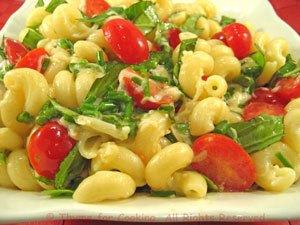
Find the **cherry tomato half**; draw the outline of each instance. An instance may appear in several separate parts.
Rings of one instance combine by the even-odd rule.
[[[4,52],[7,57],[10,64],[14,64],[15,63],[21,58],[26,55],[29,51],[29,49],[24,45],[20,42],[16,40],[8,38],[4,38],[3,41],[3,46]]]
[[[101,13],[111,7],[105,0],[85,0],[85,12],[87,16],[91,18],[92,17],[95,15],[103,14]]]
[[[138,84],[134,82],[131,78],[136,77],[140,79],[141,80],[146,80],[136,72],[130,68],[126,68],[120,72],[119,79],[119,80],[122,86],[123,85],[130,96],[133,97],[135,105],[141,108],[146,109],[156,109],[160,107],[161,105],[165,104],[169,104],[173,102],[173,98],[170,96],[166,94],[164,94],[162,86],[163,84],[160,84],[151,80],[149,80],[150,93],[151,97],[153,97],[154,101],[147,100],[143,101],[144,97],[144,88]]]
[[[129,64],[133,64],[140,63],[146,61],[149,57],[149,49],[147,41],[142,32],[134,24],[127,20],[123,19],[114,19],[107,22],[102,28],[104,33],[105,38],[113,50],[120,59],[124,62]]]
[[[277,116],[284,116],[286,113],[285,109],[281,106],[262,102],[255,102],[247,105],[244,110],[244,121],[251,120],[249,119],[255,118],[261,114],[265,114]]]
[[[170,46],[174,49],[181,43],[180,37],[179,39],[180,30],[176,28],[173,28],[169,30],[169,36],[168,41]]]
[[[55,174],[59,171],[59,167],[61,162],[65,158],[75,145],[76,141],[68,135],[68,130],[57,122],[49,122],[43,126],[33,133],[29,141],[28,146],[28,151],[29,157],[31,164],[38,174],[52,180],[55,178]]]
[[[274,91],[270,88],[256,88],[249,103],[258,102],[263,102],[265,103],[278,105],[284,107],[287,103],[287,101],[282,98]]]
[[[231,139],[226,136],[218,134],[207,134],[200,137],[193,143],[194,161],[192,164],[193,169],[205,175],[209,178],[219,187],[219,191],[244,191],[252,185],[256,179],[256,170],[254,162],[249,155],[241,146]]]
[[[43,74],[45,72],[42,68],[45,58],[50,57],[44,48],[36,48],[29,52],[23,57],[19,60],[19,62],[15,65],[14,69],[21,68],[30,68],[38,71]]]
[[[300,76],[296,77],[298,78],[284,78],[278,81],[276,84],[274,89],[278,91],[275,92],[282,98],[289,102],[292,99],[300,97]]]
[[[221,41],[226,45],[228,45],[226,39],[225,34],[223,32],[219,32],[215,34],[214,34],[212,38],[213,39],[217,39]]]
[[[223,28],[223,32],[225,36],[227,44],[233,51],[235,55],[238,59],[241,59],[249,55],[252,42],[251,34],[247,27],[242,24],[238,23],[233,23]]]

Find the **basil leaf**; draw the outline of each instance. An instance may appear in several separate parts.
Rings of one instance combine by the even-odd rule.
[[[167,197],[174,196],[176,195],[176,191],[170,191],[172,190],[168,191],[170,190],[157,191],[151,190],[151,195],[154,197]]]
[[[191,39],[187,39],[182,41],[180,47],[178,61],[180,61],[180,63],[183,56],[183,52],[186,51],[194,51],[198,38],[193,38]]]
[[[167,134],[165,136],[171,143],[175,143],[178,142],[175,136],[171,133]]]
[[[95,17],[90,18],[87,16],[82,12],[81,13],[83,18],[79,18],[78,20],[84,22],[88,22],[92,23],[97,24],[101,27],[103,26],[106,19],[112,16],[119,16],[123,17],[124,12],[124,8],[120,7],[112,7],[104,11],[99,15],[93,16]]]
[[[51,1],[46,8],[45,11],[52,13],[53,13],[56,8],[57,7],[61,4],[67,3],[66,0],[51,0]]]
[[[252,94],[256,86],[256,83],[255,78],[241,74],[238,78],[234,79],[233,82],[242,86],[243,87],[243,91],[248,93],[251,94]]]
[[[163,50],[168,52],[171,51],[171,48],[169,44],[168,38],[163,35],[165,31],[169,30],[173,28],[179,28],[176,25],[168,22],[159,22],[156,28],[155,37],[154,42],[161,46],[163,46]]]
[[[32,123],[35,119],[36,118],[29,113],[30,112],[25,111],[21,113],[17,116],[16,120],[19,122],[28,124]]]
[[[73,190],[65,189],[62,189],[58,190],[45,190],[41,192],[43,193],[51,196],[51,198],[56,198],[67,197],[71,197],[71,199],[74,193],[74,191]]]
[[[78,176],[79,172],[80,174],[84,168],[86,164],[87,160],[80,155],[77,144],[74,147],[60,164],[58,173],[55,176],[54,185],[56,189],[63,189],[69,186],[69,185],[74,178]]]
[[[222,16],[221,18],[220,25],[223,27],[225,27],[231,24],[236,22],[236,19],[225,16]]]
[[[156,26],[159,21],[160,21],[158,16],[155,10],[154,5],[155,4],[150,1],[141,1],[132,5],[124,11],[125,15],[126,15],[127,19],[131,20],[143,33],[145,35],[149,34]]]
[[[30,29],[29,29],[24,38],[22,42],[22,43],[30,49],[31,49],[31,50],[36,48],[39,41],[43,39],[44,39],[43,35],[42,35],[38,32],[34,30]]]
[[[205,15],[195,14],[191,14],[186,20],[181,27],[181,30],[184,32],[190,32],[196,34],[198,36],[199,36],[203,33],[204,29],[202,28],[197,28],[197,22],[200,17],[204,16]]]
[[[44,1],[42,0],[38,0],[35,6],[35,8],[39,7],[43,7],[44,5]]]

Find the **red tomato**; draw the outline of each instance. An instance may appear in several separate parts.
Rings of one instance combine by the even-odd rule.
[[[286,113],[285,109],[281,106],[267,103],[261,102],[255,102],[247,105],[244,110],[244,121],[251,120],[249,119],[255,118],[261,114],[265,114],[277,116],[284,116]]]
[[[103,14],[101,13],[111,7],[105,0],[85,0],[85,12],[87,16],[91,18],[92,17],[95,15]]]
[[[300,76],[296,77],[298,78],[284,78],[278,81],[276,84],[274,89],[278,91],[275,92],[281,97],[287,101],[289,101],[295,98],[296,98],[300,97]]]
[[[105,38],[108,42],[110,46],[119,58],[124,62],[129,64],[133,64],[140,63],[146,61],[149,57],[149,49],[147,41],[142,32],[134,24],[127,20],[123,19],[114,19],[107,22],[102,28],[104,33]]]
[[[26,55],[29,51],[29,49],[24,45],[20,42],[16,40],[8,38],[4,38],[3,41],[3,46],[4,52],[7,57],[10,64],[14,64],[15,63],[21,58]]]
[[[192,164],[193,169],[206,176],[212,180],[219,188],[219,191],[245,191],[253,184],[256,179],[256,170],[254,162],[249,155],[241,146],[231,139],[223,135],[217,134],[207,134],[200,137],[193,143],[194,157],[194,161]]]
[[[212,39],[216,39],[221,40],[226,46],[227,44],[227,43],[225,35],[223,32],[219,32],[215,34],[214,34],[212,38]]]
[[[254,92],[250,101],[250,103],[257,102],[262,102],[272,104],[279,105],[284,107],[287,103],[287,101],[286,101],[280,97],[277,93],[270,88],[256,88]]]
[[[158,84],[158,83],[151,80],[149,80],[150,94],[153,97],[154,101],[147,100],[143,101],[144,97],[144,88],[139,85],[132,80],[131,78],[133,77],[137,77],[142,80],[145,79],[136,72],[130,68],[126,68],[120,72],[119,79],[119,80],[122,86],[123,85],[130,96],[133,97],[135,105],[141,108],[146,109],[156,109],[160,107],[161,105],[165,104],[169,104],[173,102],[173,98],[163,92],[163,88],[162,84]]]
[[[44,48],[37,48],[29,52],[23,57],[20,60],[15,66],[14,69],[21,68],[30,68],[38,71],[43,74],[45,72],[42,68],[45,58],[50,57]]]
[[[180,37],[179,39],[180,30],[176,28],[173,28],[169,30],[169,39],[168,37],[169,44],[174,50],[181,42]]]
[[[59,167],[61,162],[65,158],[75,145],[76,141],[71,138],[68,134],[68,129],[56,122],[50,122],[45,125],[41,127],[36,131],[32,135],[29,141],[28,146],[28,151],[29,157],[31,164],[38,174],[52,180],[55,178],[55,174],[59,171]]]
[[[223,32],[225,36],[227,44],[233,51],[235,55],[238,59],[242,59],[250,54],[250,48],[252,44],[252,41],[251,34],[247,27],[242,24],[238,23],[233,23],[223,28]]]

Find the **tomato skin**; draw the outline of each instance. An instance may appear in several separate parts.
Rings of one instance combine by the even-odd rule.
[[[59,167],[61,162],[65,158],[75,145],[76,141],[69,136],[67,128],[61,125],[57,122],[49,122],[34,132],[30,138],[28,145],[28,151],[29,157],[31,164],[38,174],[52,180],[55,178],[55,174],[59,171]]]
[[[111,6],[104,0],[85,0],[85,12],[87,16],[91,18],[95,15],[103,14],[102,13],[102,12],[110,8]]]
[[[274,91],[270,88],[256,88],[254,92],[252,97],[249,102],[249,103],[258,102],[263,102],[265,103],[278,105],[284,107],[288,102],[282,98]]]
[[[282,98],[289,102],[290,101],[293,99],[298,98],[300,97],[300,76],[296,77],[298,78],[284,78],[278,81],[277,82],[274,89],[278,91],[275,92]]]
[[[247,27],[242,24],[238,23],[233,23],[223,28],[223,32],[225,36],[227,44],[233,51],[235,55],[238,59],[242,59],[250,54],[250,50],[252,43],[252,39],[251,34]]]
[[[143,88],[134,82],[131,78],[134,76],[138,77],[141,79],[143,79],[138,73],[134,71],[130,68],[125,68],[127,69],[122,70],[119,76],[119,80],[122,85],[123,85],[130,96],[133,97],[135,105],[143,109],[156,109],[160,107],[161,105],[165,104],[169,104],[174,101],[172,97],[168,95],[164,95],[157,101],[153,101],[147,100],[143,101],[144,96],[144,92]],[[150,95],[155,98],[155,96],[161,92],[162,90],[158,85],[157,83],[149,79]]]
[[[156,52],[161,51],[161,49],[157,44],[153,43],[151,43],[152,45],[151,46],[151,50],[150,51]]]
[[[180,37],[179,39],[180,30],[176,28],[173,28],[169,30],[169,39],[168,37],[169,44],[174,50],[181,42]]]
[[[282,106],[278,105],[261,102],[255,102],[247,105],[244,110],[244,121],[247,121],[253,118],[255,118],[261,114],[265,114],[277,116],[284,116],[286,113],[285,109]]]
[[[220,32],[219,32],[213,35],[214,36],[210,39],[217,39],[221,41],[226,45],[228,45],[226,39],[225,35],[222,31]]]
[[[256,170],[254,162],[249,155],[241,146],[231,139],[223,135],[210,133],[200,137],[194,142],[193,147],[195,157],[194,158],[195,161],[192,164],[193,169],[205,175],[209,178],[219,187],[219,191],[245,191],[253,184],[256,179]]]
[[[45,71],[41,69],[44,62],[45,58],[50,57],[44,48],[36,48],[29,52],[23,57],[19,60],[19,62],[15,65],[13,69],[22,68],[30,68],[38,71],[43,74],[44,74]]]
[[[114,19],[107,22],[103,27],[104,37],[108,42],[110,46],[119,58],[124,62],[130,64],[135,64],[143,62],[149,59],[149,49],[147,41],[142,32],[134,24],[127,20],[123,19]]]
[[[20,42],[16,40],[8,38],[4,38],[3,41],[3,46],[4,52],[7,57],[10,64],[12,64],[17,63],[19,59],[20,59],[24,56],[29,52],[29,49],[24,45]]]

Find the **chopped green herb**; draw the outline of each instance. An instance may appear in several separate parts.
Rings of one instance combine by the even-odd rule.
[[[41,192],[43,193],[51,196],[51,198],[62,198],[67,197],[72,198],[72,197],[74,193],[74,191],[73,190],[65,189],[61,189],[57,190],[45,190]]]
[[[198,36],[199,36],[203,33],[204,29],[202,28],[197,28],[197,23],[200,17],[202,17],[205,15],[195,14],[191,14],[186,20],[181,27],[181,30],[184,32],[190,32],[196,34]]]
[[[18,115],[16,119],[19,122],[28,124],[32,123],[35,119],[36,118],[29,113],[30,112],[24,111]]]
[[[149,80],[147,77],[145,80],[145,84],[146,84],[144,88],[144,96],[146,97],[150,97],[151,96],[150,91],[150,87]]]
[[[96,64],[99,64],[100,66],[104,66],[104,64],[103,51],[98,51],[97,54],[97,59]]]
[[[58,173],[55,176],[54,185],[56,189],[63,189],[68,187],[72,180],[78,176],[84,168],[86,164],[87,160],[81,156],[79,152],[78,147],[76,144],[74,147],[64,159],[60,164]]]
[[[47,185],[49,186],[52,185],[52,182],[45,177],[41,176],[37,176],[39,177],[35,177],[36,180],[42,182]]]
[[[141,80],[143,79],[139,79],[141,78],[134,76],[136,77],[132,77],[131,80],[135,82],[137,84],[141,86],[143,81]]]
[[[225,101],[226,101],[231,98],[234,93],[235,89],[235,87],[233,86],[229,86],[226,93],[225,93],[224,97]]]
[[[43,7],[44,5],[44,1],[42,0],[38,0],[35,6],[35,8],[39,7]]]
[[[171,143],[175,143],[178,142],[174,135],[171,133],[166,134],[165,136]]]
[[[74,44],[71,40],[67,39],[59,39],[57,45],[59,47],[65,49],[70,52],[71,55],[75,54],[74,53]]]
[[[174,106],[170,105],[163,105],[165,104],[161,105],[158,109],[159,110],[169,112],[171,112],[175,110]]]
[[[46,71],[48,67],[50,62],[50,58],[45,58],[42,66],[42,70],[45,71]]]
[[[149,78],[155,81],[157,81],[163,83],[168,83],[169,82],[169,78],[168,77],[164,77],[160,76],[150,75]]]
[[[22,42],[22,43],[30,49],[31,49],[31,50],[36,48],[39,41],[45,38],[44,37],[43,35],[42,35],[38,32],[32,29],[29,29],[24,38]]]
[[[54,12],[54,11],[60,4],[67,3],[66,0],[51,0],[51,1],[46,8],[45,11],[52,13]]]
[[[176,191],[170,191],[166,190],[162,191],[157,191],[151,190],[151,195],[154,197],[167,197],[174,196],[176,195]]]
[[[246,104],[238,104],[238,107],[242,109],[245,108]]]
[[[220,24],[223,28],[224,27],[228,25],[236,22],[236,19],[225,16],[222,16],[221,19]]]
[[[294,169],[294,168],[289,161],[285,158],[281,152],[278,152],[275,154],[276,156],[284,166],[289,168]]]

